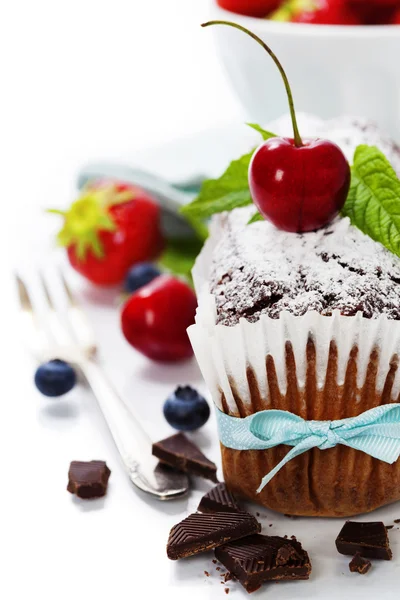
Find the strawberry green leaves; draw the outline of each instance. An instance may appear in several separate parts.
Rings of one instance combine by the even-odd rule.
[[[115,231],[116,225],[108,213],[105,200],[106,196],[103,190],[95,190],[87,189],[81,197],[73,203],[68,211],[48,210],[47,212],[54,214],[58,214],[64,218],[64,222],[62,227],[57,236],[58,245],[67,247],[75,245],[78,259],[84,261],[87,251],[90,249],[97,258],[102,258],[104,254],[103,248],[99,236],[99,231]]]
[[[349,217],[352,224],[376,241],[379,242],[396,255],[400,256],[400,182],[392,166],[382,152],[374,146],[360,145],[355,151],[351,185],[348,197],[342,211],[343,215]]]
[[[214,214],[249,205],[252,203],[248,182],[248,170],[252,156],[255,150],[255,149],[240,158],[231,162],[226,171],[217,179],[206,180],[202,185],[200,193],[194,201],[182,208],[182,213],[189,218],[206,219]],[[248,125],[259,132],[265,140],[276,136],[255,124]]]

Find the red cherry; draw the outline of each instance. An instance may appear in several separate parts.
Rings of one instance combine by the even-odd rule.
[[[187,333],[187,328],[194,323],[197,304],[196,296],[191,288],[185,283],[169,275],[161,275],[145,286],[141,288],[128,299],[122,308],[121,319],[122,331],[127,341],[137,350],[153,360],[167,362],[177,361],[190,358],[193,352]]]
[[[292,93],[285,71],[275,54],[263,40],[240,24],[224,21],[211,21],[202,26],[218,24],[231,26],[245,33],[257,41],[272,58],[281,74],[287,94],[294,135],[294,139],[282,138],[272,138],[263,143],[254,153],[249,168],[249,183],[252,199],[262,215],[283,230],[294,232],[304,232],[316,229],[328,224],[344,205],[350,185],[350,168],[344,155],[337,145],[329,141],[320,139],[303,141],[298,129]]]
[[[396,25],[400,25],[400,9],[398,10],[397,10],[392,21],[392,24]]]
[[[226,10],[236,13],[261,18],[266,16],[278,7],[281,1],[282,0],[217,0],[218,5]]]
[[[326,140],[304,140],[303,146],[297,147],[293,139],[283,138],[272,138],[261,145],[254,154],[249,169],[249,182],[252,198],[262,215],[280,229],[292,232],[304,232],[318,229],[332,220],[338,213],[344,204],[348,193],[350,182],[350,168],[340,148],[335,144]]]
[[[348,6],[344,2],[344,0],[318,0],[316,8],[303,10],[296,14],[292,19],[293,22],[326,25],[358,25],[362,24],[362,21],[358,15]]]
[[[347,0],[348,5],[354,12],[358,14],[363,23],[367,25],[375,25],[392,24],[395,17],[394,16],[397,7],[400,7],[400,0],[372,0],[368,1],[362,0],[362,3],[358,0]]]

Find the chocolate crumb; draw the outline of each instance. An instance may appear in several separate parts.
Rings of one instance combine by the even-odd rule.
[[[225,593],[228,594],[229,594],[230,591],[229,588],[225,588]]]
[[[208,571],[204,571],[204,574],[208,577],[210,577],[210,573]]]
[[[387,525],[386,528],[388,530],[390,530],[394,528],[394,525]]]
[[[256,516],[259,517],[261,516],[259,512],[256,512]]]
[[[398,524],[396,523],[400,523],[400,519],[396,519],[395,518],[394,523]]]
[[[215,559],[212,560],[213,564],[217,564],[217,560]]]
[[[219,567],[218,565],[216,568],[217,571],[220,571],[221,569],[220,565]],[[212,561],[215,562],[216,564],[216,561]]]
[[[297,519],[298,517],[294,515],[286,514],[283,515],[286,517],[292,519]]]
[[[356,572],[360,574],[365,574],[370,570],[371,566],[372,566],[370,561],[362,557],[360,553],[357,552],[349,564],[349,568],[351,572]]]
[[[272,527],[273,526],[272,522],[270,525],[269,523],[269,527]]]
[[[231,574],[232,573],[226,572],[224,580],[226,584],[227,582],[232,580],[233,579],[233,575]]]

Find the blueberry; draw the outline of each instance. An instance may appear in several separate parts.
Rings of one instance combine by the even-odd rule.
[[[39,366],[35,374],[35,385],[42,394],[49,397],[55,397],[63,395],[70,391],[76,385],[76,374],[72,366],[60,359],[54,359]]]
[[[160,270],[155,266],[151,263],[139,263],[131,268],[127,274],[125,281],[124,288],[128,293],[132,293],[136,291],[150,282],[161,274]]]
[[[208,420],[210,413],[210,409],[208,404],[204,397],[199,394],[196,390],[189,386],[178,386],[174,393],[169,396],[165,402],[163,410],[165,418],[171,426],[178,430],[187,431],[191,431],[202,427]]]

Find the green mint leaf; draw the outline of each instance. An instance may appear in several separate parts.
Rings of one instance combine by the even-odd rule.
[[[257,124],[251,123],[247,123],[247,125],[255,130],[262,135],[263,139],[265,141],[274,137],[277,137],[276,134],[270,132],[265,130],[260,126]]]
[[[216,213],[228,211],[251,204],[252,200],[249,189],[248,180],[248,171],[251,159],[255,149],[240,158],[231,162],[228,168],[219,178],[207,180],[202,183],[201,189],[199,194],[194,201],[182,208],[181,211],[188,219],[206,219]],[[266,131],[256,124],[248,124],[254,129],[260,133],[265,141],[266,140],[276,135]]]
[[[262,214],[257,211],[248,222],[248,226],[249,225],[256,222],[265,220]]]
[[[350,190],[345,204],[342,210],[342,214],[349,217],[352,224],[376,241],[383,245],[396,255],[400,256],[400,181],[390,163],[381,151],[376,146],[359,145],[355,151]]]
[[[185,277],[189,283],[192,283],[191,272],[196,258],[201,250],[204,241],[194,237],[192,238],[181,238],[169,239],[166,248],[158,262],[159,266],[163,269],[168,271],[173,274]]]
[[[233,210],[235,208],[245,206],[251,204],[252,202],[248,184],[248,170],[251,158],[254,152],[254,150],[249,153],[236,160],[232,161],[228,168],[220,178],[207,180],[203,182],[200,193],[194,201],[181,209],[183,214],[189,217],[206,218],[216,213]]]

